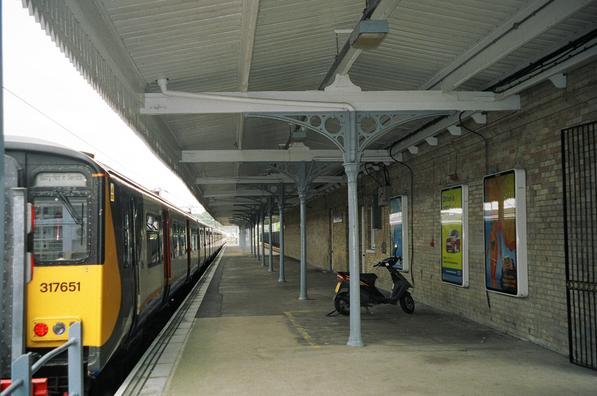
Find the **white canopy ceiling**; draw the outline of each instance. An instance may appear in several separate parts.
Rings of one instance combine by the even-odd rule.
[[[160,93],[157,79],[168,78],[168,89],[187,92],[306,91],[320,88],[348,37],[347,30],[353,28],[362,17],[366,4],[363,0],[99,0],[52,2],[37,0],[25,0],[28,6],[67,54],[117,111],[121,113],[160,156],[183,177],[212,215],[224,224],[231,222],[238,203],[244,199],[215,202],[204,197],[240,196],[256,190],[254,185],[235,182],[237,176],[263,176],[272,170],[268,163],[251,162],[181,163],[182,152],[188,150],[276,149],[288,143],[291,129],[288,123],[260,118],[245,118],[237,112],[212,114],[140,113],[145,106],[145,93]],[[390,31],[378,49],[360,52],[350,48],[347,56],[356,59],[350,70],[350,79],[364,91],[393,91],[434,89],[500,92],[517,85],[520,78],[499,86],[500,81],[573,41],[593,32],[597,25],[597,0],[504,0],[500,1],[468,0],[383,0],[369,2],[371,18],[387,17]],[[374,143],[372,148],[382,149],[407,136],[409,140],[398,147],[404,149],[440,132],[440,127],[409,136],[436,117],[413,120],[398,126]],[[533,71],[540,75],[539,81],[588,59],[595,53],[595,34],[579,47],[571,47],[568,58],[575,59],[557,69],[540,68]],[[319,134],[308,131],[303,143],[311,149],[335,149],[334,144]],[[233,183],[196,185],[197,179],[207,177],[229,178]],[[326,168],[325,175],[340,175],[341,167],[332,165]],[[457,114],[449,113],[453,124]]]

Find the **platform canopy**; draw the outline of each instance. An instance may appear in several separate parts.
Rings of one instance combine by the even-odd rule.
[[[595,57],[597,2],[589,0],[513,0],[491,1],[469,0],[315,0],[73,0],[57,1],[23,0],[41,24],[114,109],[122,115],[158,155],[182,177],[210,213],[224,225],[244,220],[238,209],[254,210],[246,201],[262,202],[268,198],[267,185],[288,182],[288,176],[277,172],[277,164],[306,161],[322,162],[312,192],[340,183],[343,176],[341,144],[310,127],[324,124],[329,132],[339,128],[333,116],[354,110],[363,137],[376,128],[385,130],[368,141],[361,161],[381,162],[391,160],[386,150],[393,145],[393,156],[415,155],[421,146],[442,144],[451,135],[462,133],[457,124],[467,117],[482,125],[493,111],[516,111],[520,106],[519,92],[549,78],[558,88],[566,85],[566,71]],[[368,33],[361,21],[379,21],[388,28],[382,43],[372,50],[366,39],[362,44],[356,32]]]

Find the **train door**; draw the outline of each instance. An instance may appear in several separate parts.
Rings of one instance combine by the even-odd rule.
[[[194,226],[193,227],[192,236],[193,238],[194,254],[196,258],[197,269],[199,269],[201,265],[200,249],[199,238],[199,231],[198,227]]]
[[[188,218],[185,222],[186,231],[185,235],[186,241],[186,245],[187,267],[187,273],[186,277],[187,281],[190,277],[191,263],[191,254],[192,250],[191,237],[192,234],[189,221]]]
[[[207,241],[206,228],[204,227],[202,227],[202,231],[203,247],[203,254],[204,252],[203,260],[204,264],[207,260]]]
[[[126,213],[124,217],[123,232],[124,236],[123,241],[124,245],[125,267],[130,267],[132,274],[133,295],[134,297],[133,305],[137,308],[134,310],[133,321],[135,321],[139,306],[138,302],[140,298],[139,279],[139,270],[138,266],[139,262],[138,250],[138,240],[139,236],[137,212],[137,207],[133,196],[130,196],[126,206]]]
[[[162,212],[163,220],[164,238],[163,243],[164,247],[164,258],[163,262],[164,274],[164,293],[165,299],[169,292],[170,281],[172,276],[171,259],[172,258],[171,251],[171,228],[172,222],[169,216],[168,211],[164,210]]]

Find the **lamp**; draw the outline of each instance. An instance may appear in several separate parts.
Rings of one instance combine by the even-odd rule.
[[[387,20],[361,20],[352,33],[350,37],[350,43],[352,47],[359,49],[373,49],[378,47],[389,31],[389,26]]]

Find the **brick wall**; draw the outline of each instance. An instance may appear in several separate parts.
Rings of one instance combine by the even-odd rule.
[[[569,74],[567,89],[557,90],[548,81],[521,94],[522,110],[517,112],[490,113],[486,126],[478,130],[487,140],[489,154],[486,169],[483,139],[472,134],[454,137],[446,133],[439,136],[439,146],[431,147],[421,143],[419,155],[405,157],[414,172],[414,191],[410,191],[409,174],[402,165],[390,166],[391,195],[407,194],[413,207],[414,228],[413,271],[415,300],[460,315],[545,346],[561,353],[567,353],[568,347],[565,278],[560,129],[597,119],[597,63],[591,63]],[[483,196],[482,180],[485,174],[508,170],[519,167],[526,171],[527,195],[528,259],[529,294],[525,299],[485,292],[482,200]],[[469,188],[469,288],[459,288],[441,282],[440,263],[440,227],[439,222],[440,190],[451,184],[466,184]],[[333,240],[333,263],[336,270],[347,269],[346,227],[346,189],[342,188],[308,203],[308,264],[327,269],[330,264],[330,236]],[[367,271],[378,260],[390,254],[390,239],[387,208],[383,208],[383,229],[375,231],[376,249],[365,254]],[[299,258],[299,208],[288,211],[286,233],[288,255]],[[361,175],[359,182],[359,205],[370,205],[370,196],[378,187],[369,177]],[[330,209],[342,213],[344,222],[330,224]],[[388,276],[380,276],[380,285],[388,290],[392,286]],[[464,124],[473,130],[480,127],[471,121]],[[385,240],[387,253],[380,251]],[[365,247],[370,244],[368,235]]]

